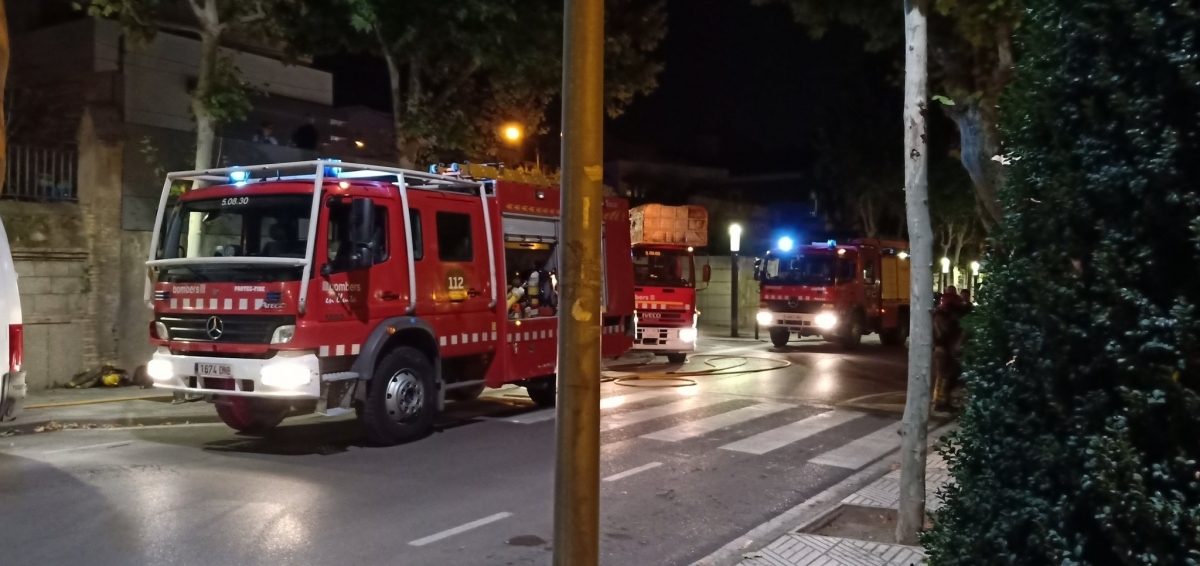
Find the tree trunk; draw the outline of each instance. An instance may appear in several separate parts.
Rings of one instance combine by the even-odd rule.
[[[220,36],[220,27],[215,0],[208,0],[201,11],[197,13],[201,28],[200,37],[200,57],[197,84],[192,96],[191,104],[196,126],[196,149],[194,161],[194,170],[212,169],[213,147],[215,136],[215,118],[206,104],[206,100],[219,62]],[[197,257],[202,255],[200,231],[201,227],[201,213],[192,213],[190,217],[187,244],[187,257]],[[193,189],[204,186],[204,181],[193,181]]]
[[[0,109],[5,108],[4,99],[7,76],[10,60],[10,40],[4,3],[0,1]],[[7,125],[5,121],[5,113],[0,110],[0,194],[2,194],[7,170]]]
[[[907,397],[901,429],[901,472],[899,510],[896,537],[899,544],[916,545],[919,541],[919,532],[924,522],[925,498],[925,469],[927,426],[930,406],[930,366],[932,354],[931,323],[932,295],[932,233],[928,204],[928,167],[926,126],[928,93],[927,58],[927,0],[904,0],[906,38],[904,123],[906,128],[905,149],[906,205],[910,238],[911,282],[910,338]]]
[[[955,234],[954,241],[954,252],[952,258],[952,275],[954,274],[954,270],[957,269],[961,272],[961,254],[970,225],[965,223]],[[955,279],[956,284],[959,282]]]
[[[961,162],[970,176],[979,201],[986,216],[984,224],[989,227],[1000,221],[1003,213],[998,197],[998,190],[1003,182],[1003,168],[994,158],[1000,151],[999,135],[997,121],[997,112],[983,109],[977,99],[964,99],[955,101],[955,106],[945,107],[949,116],[956,122],[960,135]]]
[[[395,142],[399,167],[410,169],[414,168],[418,155],[418,146],[407,138],[404,118],[409,109],[402,83],[402,70],[388,44],[384,39],[381,33],[376,32],[380,43],[380,47],[388,67],[393,115],[393,122]],[[415,78],[410,80],[411,86],[418,84]]]

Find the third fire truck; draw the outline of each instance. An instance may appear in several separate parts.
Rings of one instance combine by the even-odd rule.
[[[637,314],[637,331],[634,348],[665,355],[670,363],[684,363],[689,352],[694,351],[697,334],[696,326],[699,313],[696,307],[696,273],[693,256],[695,248],[707,245],[707,210],[698,206],[669,206],[647,203],[630,210],[630,223],[634,276],[634,289]],[[711,270],[706,264],[702,271],[702,281],[708,282]]]
[[[424,172],[321,160],[168,174],[160,201],[148,264],[157,279],[146,292],[155,312],[150,331],[156,350],[146,369],[157,387],[208,397],[225,423],[245,432],[272,428],[290,413],[315,412],[329,416],[356,410],[371,441],[385,445],[427,435],[445,399],[468,399],[505,384],[523,385],[537,404],[554,405],[558,334],[556,277],[561,273],[559,190],[523,177],[506,177],[487,167]],[[601,355],[618,356],[631,347],[633,326],[632,275],[628,254],[628,210],[624,200],[605,198],[602,209],[604,222],[602,303],[590,319],[602,330]],[[169,203],[173,182],[200,181],[211,186],[193,189]]]
[[[761,284],[760,309],[756,318],[761,327],[768,329],[772,343],[778,348],[786,345],[793,334],[800,336],[820,336],[849,348],[857,347],[863,335],[878,332],[884,345],[902,345],[907,337],[910,304],[908,242],[857,238],[842,246],[831,240],[795,247],[790,239],[785,237],[758,264],[755,275]]]

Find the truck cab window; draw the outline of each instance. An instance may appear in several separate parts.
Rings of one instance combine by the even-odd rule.
[[[438,243],[439,259],[445,262],[468,262],[473,261],[472,221],[469,214],[442,212],[438,212],[435,218]]]
[[[423,236],[420,210],[410,209],[410,226],[412,239],[413,259],[418,260],[423,259]]]
[[[851,259],[839,258],[837,265],[838,284],[842,284],[854,281],[856,278],[856,273],[857,269],[855,260]]]
[[[344,201],[330,200],[329,207],[327,238],[327,260],[332,273],[345,272],[349,270],[352,264],[351,259],[354,252],[351,240],[351,228],[350,224],[351,206],[348,200]],[[374,205],[374,229],[372,243],[375,265],[387,260],[389,256],[387,233],[387,210],[385,206]]]
[[[876,265],[878,260],[874,259],[866,259],[864,262],[864,267],[863,271],[864,283],[869,284],[873,284],[877,282],[877,274]]]
[[[558,301],[556,285],[557,265],[556,244],[549,242],[533,242],[507,241],[505,245],[505,274],[508,285],[508,310],[510,319],[545,317],[556,317]]]

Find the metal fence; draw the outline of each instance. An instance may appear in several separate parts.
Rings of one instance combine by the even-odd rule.
[[[9,145],[7,153],[7,173],[4,186],[0,198],[6,199],[47,202],[77,201],[77,151],[63,149],[54,149],[20,145]]]

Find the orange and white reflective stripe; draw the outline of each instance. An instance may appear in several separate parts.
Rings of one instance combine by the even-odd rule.
[[[653,301],[651,302],[636,302],[636,308],[640,310],[690,310],[692,305],[678,302],[660,301]]]
[[[491,331],[449,334],[440,336],[438,340],[440,346],[451,346],[466,345],[474,343],[482,343],[495,342],[497,339],[497,332],[493,330]]]

